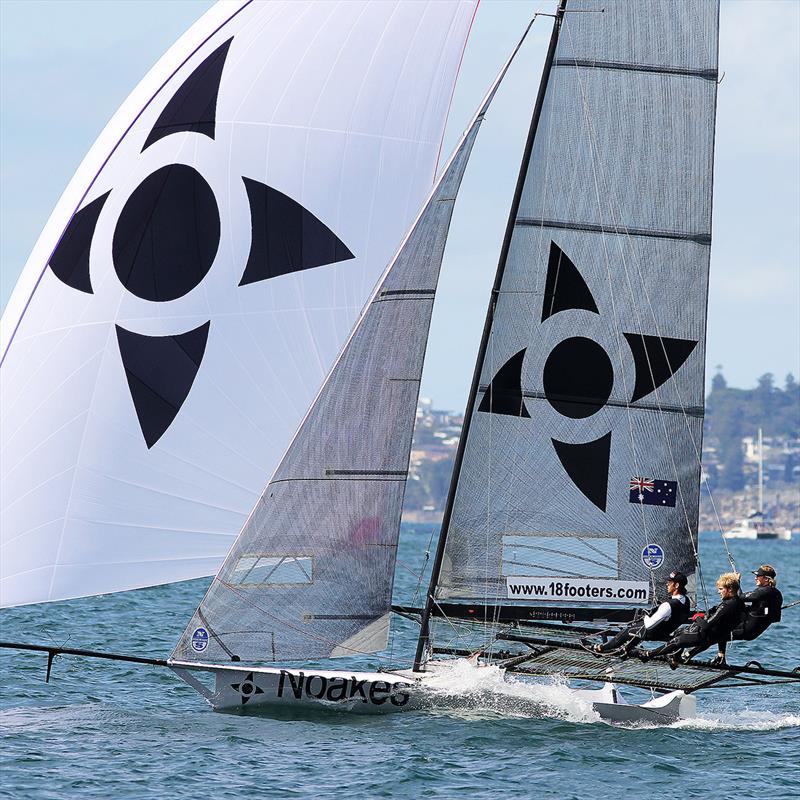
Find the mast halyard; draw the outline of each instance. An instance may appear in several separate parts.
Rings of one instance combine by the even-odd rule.
[[[431,612],[435,601],[434,596],[441,569],[448,529],[454,505],[456,490],[469,432],[470,423],[480,386],[480,377],[492,327],[495,305],[509,250],[540,118],[567,0],[559,0],[545,62],[520,169],[505,232],[480,344],[464,417],[464,423],[456,454],[428,590],[422,612],[421,627],[414,659],[413,671],[420,671],[429,641]]]

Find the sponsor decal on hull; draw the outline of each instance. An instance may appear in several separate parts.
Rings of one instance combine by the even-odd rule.
[[[328,677],[317,674],[307,674],[302,671],[295,673],[281,669],[278,683],[276,697],[281,698],[293,698],[299,701],[304,697],[315,700],[323,700],[332,702],[353,701],[379,706],[387,702],[398,707],[406,706],[410,698],[408,690],[412,688],[413,684],[404,682],[371,681],[367,679],[359,679],[354,676],[347,677],[341,676]]]

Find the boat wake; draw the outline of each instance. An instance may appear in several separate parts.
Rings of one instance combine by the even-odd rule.
[[[431,713],[441,713],[467,718],[480,718],[488,716],[500,716],[520,718],[551,718],[579,724],[606,723],[593,708],[591,700],[565,682],[555,678],[540,682],[535,682],[508,674],[496,665],[476,666],[468,658],[436,663],[434,671],[424,681],[424,696],[417,696],[417,707]],[[699,712],[697,716],[672,723],[669,727],[691,730],[756,732],[800,727],[800,714],[748,711],[737,712],[733,711],[717,712],[711,710]],[[638,723],[624,727],[648,729],[665,726],[646,723]]]
[[[800,714],[747,711],[738,713],[728,713],[714,714],[710,712],[701,713],[696,717],[676,722],[670,727],[693,730],[748,731],[758,732],[800,727]]]
[[[494,665],[476,667],[469,659],[459,659],[442,663],[424,681],[425,694],[418,700],[418,707],[430,711],[474,717],[502,715],[522,718],[541,717],[557,718],[572,722],[589,723],[599,722],[601,717],[593,710],[591,702],[581,697],[564,682],[553,680],[543,683],[534,683],[506,674],[504,670]]]

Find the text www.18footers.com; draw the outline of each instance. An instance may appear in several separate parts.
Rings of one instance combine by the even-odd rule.
[[[554,601],[575,600],[592,601],[599,600],[609,603],[627,603],[646,602],[648,598],[648,583],[641,581],[625,581],[601,579],[534,577],[524,576],[514,577],[510,576],[506,578],[507,584],[507,596],[511,599],[528,599],[542,601]]]

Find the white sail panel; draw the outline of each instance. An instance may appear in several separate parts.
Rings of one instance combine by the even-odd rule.
[[[37,243],[2,320],[1,412],[3,493],[0,604],[13,605],[119,590],[214,573],[277,464],[372,289],[431,184],[452,88],[476,1],[412,3],[224,2],[207,13],[157,64],[110,122],[71,182]]]

